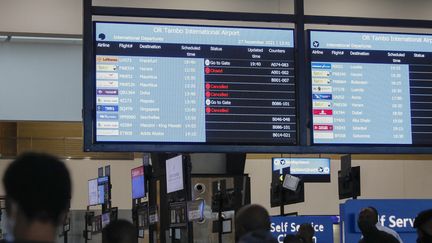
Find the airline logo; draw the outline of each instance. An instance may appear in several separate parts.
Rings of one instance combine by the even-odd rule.
[[[97,72],[96,74],[96,78],[99,79],[105,79],[114,80],[118,79],[118,73],[111,73],[101,72]]]
[[[96,133],[97,136],[118,136],[119,134],[119,130],[97,130]]]
[[[313,84],[317,85],[324,84],[331,84],[331,83],[330,79],[326,78],[313,78],[312,80]]]
[[[331,102],[325,101],[313,101],[313,107],[316,108],[331,108]]]
[[[332,67],[333,66],[329,63],[312,63],[312,68],[315,69],[331,69]]]
[[[284,159],[275,159],[274,161],[274,165],[277,166],[281,165],[283,166],[287,165],[289,168],[290,163],[291,162]]]
[[[97,104],[118,104],[119,102],[119,98],[117,97],[97,97]]]
[[[109,120],[111,119],[115,119],[117,120],[119,118],[117,114],[98,114],[98,118],[101,119],[105,119]]]
[[[319,71],[313,70],[312,72],[312,76],[315,77],[329,77],[331,73],[329,72],[331,71]]]
[[[317,124],[333,124],[333,117],[329,116],[320,116],[318,117],[313,117],[313,122]]]
[[[98,94],[96,95],[118,95],[118,90],[114,89],[97,89],[96,93]]]
[[[108,128],[112,129],[119,128],[119,122],[109,121],[101,121],[97,122],[97,128]]]
[[[115,65],[105,65],[99,64],[97,65],[96,66],[96,70],[99,71],[117,71],[118,69],[119,68]]]
[[[97,111],[110,112],[117,112],[118,110],[118,106],[102,105],[98,105],[96,106],[97,110]]]
[[[333,111],[330,109],[313,109],[313,114],[316,115],[333,115]]]
[[[119,86],[119,82],[117,81],[97,81],[96,84],[97,87],[100,88],[118,88]]]
[[[313,98],[313,99],[318,100],[332,100],[332,94],[312,94]]]
[[[97,56],[96,58],[96,62],[100,63],[101,62],[118,62],[119,60],[119,58],[117,57],[111,56],[113,57],[109,56]]]
[[[316,132],[318,133],[314,133],[314,139],[334,139],[334,135],[333,132]]]
[[[333,125],[314,125],[314,130],[317,131],[333,131]]]
[[[332,91],[332,87],[330,86],[313,86],[312,90],[314,91],[312,92],[319,93],[331,93]]]

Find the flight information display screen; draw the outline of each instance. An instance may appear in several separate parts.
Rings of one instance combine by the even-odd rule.
[[[346,32],[326,31],[310,31],[310,53],[311,63],[312,93],[313,143],[318,144],[367,144],[400,145],[432,145],[432,35],[401,34],[389,33]]]
[[[95,142],[182,143],[245,144],[260,144],[291,145],[296,144],[297,131],[296,116],[296,99],[294,71],[294,41],[292,29],[284,29],[174,25],[94,22],[95,72]]]

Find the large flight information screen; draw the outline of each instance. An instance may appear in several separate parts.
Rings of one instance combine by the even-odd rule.
[[[296,118],[296,99],[294,71],[294,41],[292,29],[285,29],[172,25],[94,22],[95,68],[95,120],[96,142],[133,142],[241,144],[265,144],[288,145],[296,144],[297,131]]]
[[[310,46],[312,90],[313,143],[318,144],[360,144],[405,145],[432,145],[432,35],[353,32],[319,31],[310,31]]]

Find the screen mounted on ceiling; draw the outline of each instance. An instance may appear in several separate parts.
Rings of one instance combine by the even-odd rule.
[[[88,181],[88,204],[89,206],[100,205],[105,203],[108,202],[109,198],[109,192],[110,188],[109,179],[108,175],[103,177],[99,177],[95,179],[92,179]]]
[[[180,155],[173,158],[166,160],[166,176],[167,194],[179,191],[184,190],[184,181],[183,170],[184,172],[183,163],[183,157],[184,156]]]
[[[292,29],[246,28],[203,26],[145,24],[95,22],[94,26],[95,72],[94,76],[95,122],[95,143],[113,142],[191,144],[282,145],[293,145],[297,143],[296,102],[294,71],[294,41]]]
[[[140,166],[131,170],[131,175],[132,195],[132,199],[137,199],[142,198],[146,196],[145,185],[144,166]]]
[[[313,143],[318,144],[360,144],[405,145],[432,145],[432,128],[431,124],[432,116],[432,35],[425,35],[386,33],[319,31],[310,31],[310,55],[311,63],[312,93]]]
[[[287,174],[295,176],[301,178],[303,182],[330,182],[330,177],[331,173],[330,166],[330,158],[272,158],[272,173],[274,174],[273,178],[277,178],[282,181]]]

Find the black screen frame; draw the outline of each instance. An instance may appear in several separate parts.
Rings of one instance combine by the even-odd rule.
[[[277,157],[273,157],[272,160],[272,174],[277,172],[274,169],[274,160],[277,159],[290,159],[288,160],[295,159],[324,159],[328,160],[329,168],[329,173],[320,175],[319,174],[315,175],[311,174],[290,174],[292,175],[301,178],[302,182],[307,183],[330,183],[331,181],[331,159],[327,157],[323,158],[310,158],[305,157],[299,158]]]
[[[84,61],[84,100],[83,104],[84,132],[84,151],[107,151],[130,152],[136,151],[159,152],[267,152],[271,152],[276,149],[280,151],[297,150],[300,148],[299,137],[304,136],[300,134],[299,123],[300,125],[299,116],[299,88],[297,84],[297,65],[298,50],[296,46],[298,42],[297,33],[295,28],[275,28],[251,26],[242,26],[228,25],[224,26],[187,24],[188,25],[170,24],[168,25],[214,27],[239,28],[288,30],[293,32],[294,56],[294,73],[295,95],[296,131],[295,144],[289,144],[277,143],[273,144],[263,143],[254,144],[242,143],[211,143],[207,142],[201,143],[169,142],[101,142],[96,141],[96,104],[95,100],[96,78],[95,43],[96,45],[95,34],[96,23],[148,24],[167,25],[165,24],[150,22],[132,22],[124,21],[120,22],[108,21],[93,21],[92,18],[88,19],[84,16],[86,20],[84,24],[86,38],[84,38],[84,51],[83,55]],[[229,21],[234,21],[243,16],[243,21],[258,22],[268,22],[294,24],[293,15],[273,14],[261,14],[241,13],[243,14],[220,12],[224,14],[214,18]],[[205,18],[190,17],[190,15],[183,16],[184,13],[179,14],[178,19],[195,19],[204,20],[211,16],[210,15]],[[99,15],[94,13],[97,9],[105,11],[112,8],[100,7],[93,7],[90,15]],[[125,15],[130,17],[134,14],[115,13],[117,14],[107,14],[107,16],[120,16]],[[172,10],[152,10],[157,16],[159,11],[168,12]],[[179,11],[185,12],[211,13],[207,11]],[[158,16],[155,18],[168,18],[171,16]]]
[[[311,143],[311,117],[309,112],[311,105],[311,80],[309,76],[311,66],[307,64],[309,58],[305,47],[309,47],[307,39],[306,25],[314,25],[364,27],[374,27],[416,29],[432,29],[432,20],[381,18],[336,16],[312,15],[305,14],[304,0],[294,0],[294,14],[255,13],[241,12],[195,10],[161,9],[123,7],[93,6],[92,0],[83,0],[83,99],[84,151],[88,152],[92,151],[133,152],[141,151],[150,152],[201,152],[228,153],[226,152],[258,153],[340,154],[432,154],[432,150],[430,146],[372,145],[319,145]],[[283,23],[295,24],[295,60],[306,60],[302,62],[296,62],[295,67],[297,86],[296,102],[297,114],[297,137],[298,143],[294,146],[276,146],[266,145],[262,146],[248,145],[219,145],[149,144],[94,143],[92,126],[93,100],[89,99],[93,94],[91,88],[91,70],[95,67],[92,59],[94,55],[93,42],[93,17],[136,17],[161,19],[200,20]]]
[[[384,148],[388,147],[407,148],[420,148],[428,146],[432,146],[432,144],[391,144],[363,143],[316,143],[314,140],[313,118],[312,113],[313,113],[312,96],[312,70],[311,66],[312,62],[312,50],[313,50],[310,46],[311,40],[311,32],[318,32],[341,33],[351,33],[374,34],[388,34],[403,35],[407,35],[428,36],[432,38],[432,34],[404,32],[380,31],[373,31],[351,30],[322,29],[307,29],[307,43],[306,47],[308,64],[307,70],[309,90],[308,94],[310,98],[310,105],[308,113],[310,120],[309,128],[310,132],[310,141],[312,146],[317,146],[321,147],[328,146],[341,147],[345,146],[356,147],[373,147]]]

